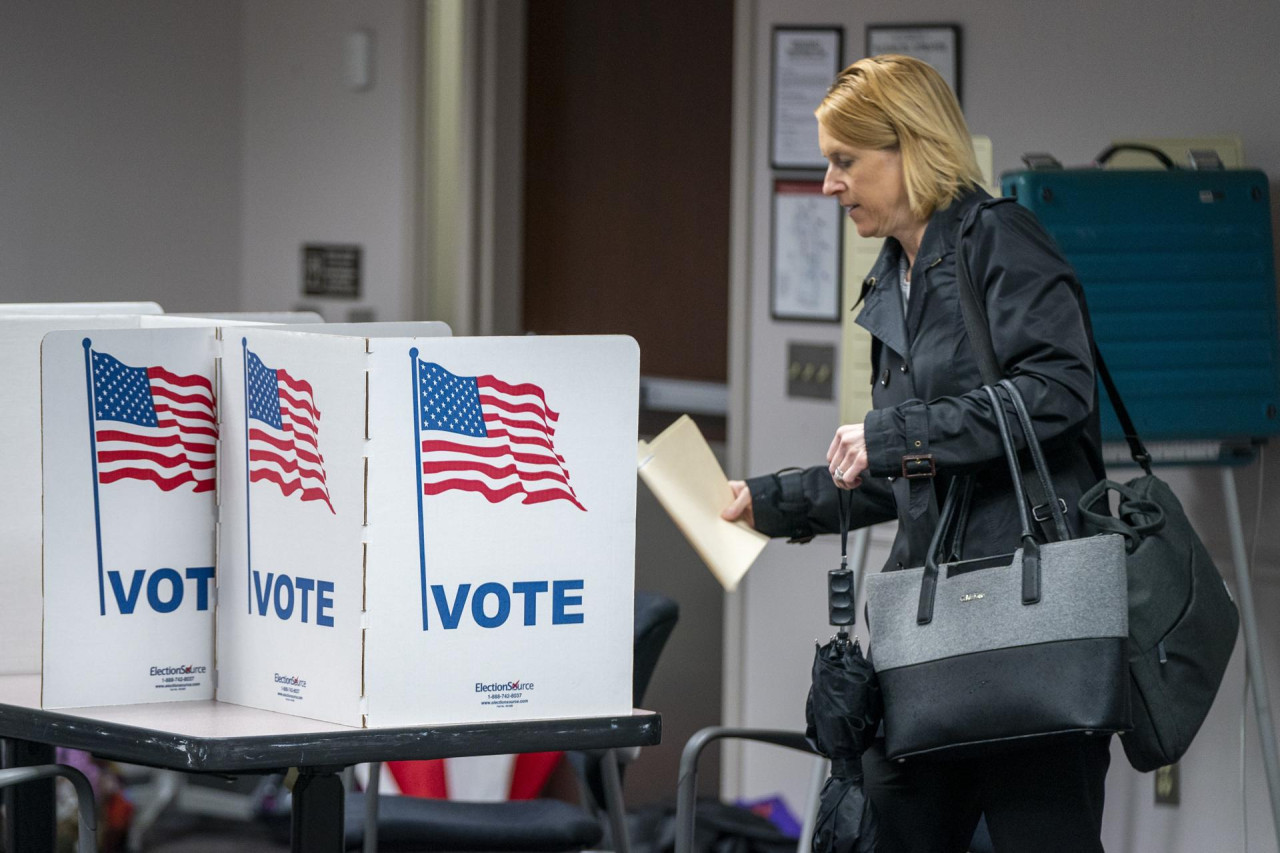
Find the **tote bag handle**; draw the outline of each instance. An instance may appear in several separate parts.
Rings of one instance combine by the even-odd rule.
[[[1040,546],[1034,535],[1014,442],[999,390],[1003,390],[1010,395],[1016,409],[1023,403],[1016,387],[1009,383],[1001,386],[982,386],[991,401],[1010,473],[1021,525],[1022,555],[1022,601],[1025,606],[1039,602],[1041,595]],[[938,555],[956,510],[962,487],[959,483],[961,477],[952,481],[926,557],[918,604],[917,623],[923,625],[932,621],[939,573]],[[1032,457],[1040,481],[1047,489],[1047,496],[1058,518],[1062,518],[1062,512],[1048,474],[1048,469],[1033,432],[1027,432],[1027,444],[1035,448]],[[1030,421],[1029,416],[1019,424],[1027,431]]]
[[[1036,473],[1039,479],[1042,491],[1046,497],[1059,541],[1063,541],[1072,538],[1065,515],[1065,502],[1057,498],[1049,474],[1049,469],[1041,447],[1035,436],[1033,424],[1020,392],[1010,379],[1001,379],[1000,384],[1007,392],[1013,404],[1031,455]]]

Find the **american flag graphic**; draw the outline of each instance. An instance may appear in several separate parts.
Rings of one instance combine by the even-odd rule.
[[[266,367],[257,354],[245,349],[247,375],[249,472],[250,482],[267,481],[275,483],[286,496],[297,494],[302,501],[323,501],[333,513],[326,481],[323,457],[319,450],[318,435],[321,414],[315,404],[312,386],[306,381],[293,377],[285,370]]]
[[[521,494],[524,505],[564,499],[585,512],[571,485],[564,458],[556,452],[553,442],[559,415],[548,406],[543,389],[531,383],[510,384],[490,375],[467,377],[454,375],[438,364],[416,359],[416,380],[421,449],[422,495],[433,495],[456,489],[478,493],[493,504]]]
[[[94,427],[98,483],[108,484],[127,479],[150,481],[166,492],[191,484],[194,492],[213,491],[216,484],[216,456],[217,428],[212,380],[200,375],[180,375],[159,366],[131,367],[105,352],[91,351]]]

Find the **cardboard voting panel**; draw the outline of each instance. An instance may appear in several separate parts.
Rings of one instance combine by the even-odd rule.
[[[366,666],[369,726],[628,713],[631,707],[637,409],[639,353],[634,340],[622,337],[527,337],[373,342],[370,364],[369,507]]]
[[[211,698],[349,725],[391,726],[629,713],[631,692],[638,348],[629,337],[448,338],[443,323],[311,331],[256,326],[54,332],[44,339],[42,381],[44,520],[44,705],[55,707]]]
[[[423,336],[449,336],[446,323],[349,324],[306,326],[307,332],[258,329],[239,335],[224,332],[221,378],[223,431],[219,579],[218,654],[220,678],[219,700],[357,726],[363,723],[365,580],[368,335],[411,331]]]
[[[221,700],[356,726],[361,725],[361,666],[362,650],[366,339],[254,329],[225,342],[221,373],[222,417],[218,656]]]
[[[215,685],[213,660],[217,426],[214,394],[215,342],[210,329],[70,331],[49,333],[42,344],[43,485],[44,489],[44,642],[42,702],[48,708],[213,698]]]
[[[160,315],[164,313],[162,308],[158,303],[147,301],[139,302],[73,302],[51,303],[0,303],[0,315],[38,315],[53,316],[76,315]]]
[[[90,309],[118,308],[118,304],[0,305],[0,403],[0,471],[4,472],[6,487],[0,491],[0,553],[4,554],[4,567],[0,574],[0,674],[33,673],[40,672],[41,596],[41,456],[40,348],[43,337],[51,331],[69,329],[85,330],[139,328],[144,323],[166,323],[165,316],[90,314]],[[33,314],[29,309],[35,307],[55,311],[52,315]],[[131,306],[149,310],[150,303]]]
[[[449,337],[452,333],[448,324],[438,321],[382,321],[362,323],[327,323],[321,322],[290,325],[290,331],[307,331],[321,334],[358,336],[369,338],[412,337]]]
[[[324,322],[321,315],[313,311],[232,311],[228,312],[186,312],[165,315],[171,317],[178,316],[182,317],[199,318],[216,322],[221,325],[224,320],[232,323],[245,322],[294,325],[299,324],[318,324]]]

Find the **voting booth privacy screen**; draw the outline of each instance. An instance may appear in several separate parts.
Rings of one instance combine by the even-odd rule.
[[[156,303],[60,303],[52,304],[0,304],[0,399],[0,471],[4,471],[6,488],[0,491],[0,543],[9,568],[0,574],[0,674],[39,673],[41,665],[41,531],[43,506],[41,452],[41,341],[48,332],[60,330],[141,329],[210,326],[211,320],[161,314]],[[262,320],[261,314],[244,314],[233,320],[221,321],[247,324]]]
[[[369,545],[368,595],[371,614],[366,671],[371,725],[406,725],[426,707],[434,720],[455,721],[629,713],[632,706],[633,609],[639,349],[628,337],[439,339],[379,347],[370,358],[370,422],[379,428],[369,466],[369,514],[383,526]]]
[[[629,337],[450,338],[441,324],[399,325],[381,334],[239,326],[54,332],[44,339],[40,367],[44,512],[42,699],[46,708],[211,698],[358,727],[620,714],[630,712],[638,349]]]
[[[43,340],[41,385],[44,447],[44,702],[47,707],[213,698],[213,659],[217,425],[214,398],[214,352],[212,335],[204,328],[141,331],[114,330],[53,332]]]
[[[117,306],[99,306],[98,316],[83,316],[90,306],[72,304],[65,313],[55,313],[56,306],[0,305],[0,388],[0,470],[5,472],[6,488],[0,491],[0,544],[10,569],[0,573],[0,675],[40,671],[41,587],[40,575],[42,504],[41,475],[41,414],[40,354],[43,335],[59,329],[139,328],[144,321],[160,321],[161,317],[143,317],[138,314],[113,313]],[[129,305],[139,311],[147,305]],[[33,313],[32,307],[43,309],[44,313]]]
[[[1078,273],[1088,301],[1095,338],[1141,436],[1148,440],[1246,440],[1280,434],[1280,366],[1269,182],[1264,172],[1247,168],[1218,171],[1071,169],[1007,173],[1002,180],[1004,193],[1034,211]],[[1103,439],[1122,442],[1124,434],[1106,395],[1101,395]]]

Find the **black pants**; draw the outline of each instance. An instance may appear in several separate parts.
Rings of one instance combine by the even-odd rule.
[[[996,852],[1004,853],[1103,853],[1100,837],[1106,773],[1110,762],[1110,737],[1089,737],[1011,751],[988,757],[950,761],[909,760],[902,764],[885,759],[883,741],[878,740],[863,757],[866,788],[879,817],[880,835],[879,853],[965,853],[980,815],[985,814]]]

